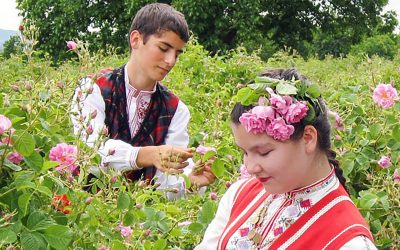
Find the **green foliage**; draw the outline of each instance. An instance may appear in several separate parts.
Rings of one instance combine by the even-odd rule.
[[[240,46],[245,47],[249,52],[257,51],[265,61],[279,49],[289,48],[298,51],[301,55],[306,56],[317,54],[322,58],[328,54],[334,55],[347,54],[351,45],[356,44],[365,36],[392,33],[397,24],[395,13],[391,12],[381,14],[383,7],[387,4],[387,0],[341,1],[332,0],[322,1],[282,0],[269,0],[265,1],[255,0],[234,1],[228,0],[211,0],[191,1],[183,0],[157,1],[153,0],[95,1],[83,1],[17,0],[17,5],[21,12],[27,25],[34,24],[39,28],[39,41],[37,49],[52,57],[54,62],[71,58],[66,49],[66,41],[79,39],[88,42],[92,51],[105,50],[109,47],[114,47],[118,53],[126,52],[128,48],[127,43],[127,34],[133,17],[140,8],[148,3],[163,2],[172,5],[185,14],[190,28],[205,48],[215,54],[220,53],[224,54]]]
[[[229,113],[233,105],[231,98],[243,89],[243,84],[255,78],[257,73],[266,68],[295,67],[321,88],[306,90],[311,95],[322,95],[331,109],[339,113],[343,120],[344,130],[333,130],[333,146],[342,165],[353,200],[370,224],[378,247],[384,249],[400,244],[400,223],[399,184],[393,181],[393,170],[399,169],[400,143],[400,103],[387,110],[381,109],[372,102],[372,90],[380,82],[393,82],[395,88],[399,89],[400,73],[397,69],[400,59],[397,53],[391,61],[375,56],[368,60],[352,56],[342,59],[327,58],[322,61],[312,58],[306,60],[279,50],[265,63],[258,57],[242,48],[230,51],[226,56],[212,56],[199,44],[192,39],[174,68],[163,82],[187,104],[191,112],[190,135],[190,146],[206,145],[215,147],[217,152],[203,157],[217,156],[213,168],[219,179],[209,187],[204,195],[188,193],[183,199],[168,200],[165,194],[141,183],[128,183],[123,177],[112,171],[100,175],[93,185],[92,192],[83,191],[90,166],[99,166],[99,160],[95,149],[88,148],[73,135],[69,115],[70,101],[77,79],[106,67],[118,67],[127,61],[111,52],[107,54],[90,54],[81,43],[79,61],[72,60],[55,68],[51,67],[51,61],[37,58],[34,53],[30,61],[14,56],[0,64],[0,113],[10,118],[14,129],[12,144],[0,144],[0,248],[5,248],[11,244],[17,248],[32,249],[99,249],[102,245],[116,249],[192,249],[200,240],[205,229],[214,216],[218,202],[207,197],[210,192],[216,192],[219,197],[227,190],[226,183],[237,180],[239,167],[242,162],[241,154],[234,144],[229,125]],[[63,142],[77,146],[80,174],[68,179],[53,168],[58,164],[49,160],[49,152],[52,147]],[[72,203],[66,207],[70,213],[57,207],[54,201],[55,194],[64,195]],[[390,168],[383,169],[376,164],[382,155],[389,155],[392,160]],[[130,238],[123,237],[117,229],[119,225],[130,226],[133,231]],[[18,152],[24,156],[22,162],[14,164],[7,159],[11,152]],[[1,139],[7,137],[7,133],[1,135]]]
[[[12,36],[4,43],[3,48],[3,52],[2,50],[3,57],[7,59],[11,57],[12,54],[14,54],[18,55],[22,50],[19,36],[13,35],[15,36]]]
[[[370,57],[375,55],[389,59],[393,59],[398,52],[400,48],[400,37],[392,35],[386,34],[388,35],[381,35],[370,37],[363,40],[358,44],[351,47],[350,54],[355,55],[366,55]]]

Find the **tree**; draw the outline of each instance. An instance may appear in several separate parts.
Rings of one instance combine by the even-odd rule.
[[[6,41],[5,42],[3,46],[3,51],[2,53],[5,59],[10,58],[12,54],[16,54],[21,52],[22,48],[21,49],[20,38],[18,35],[13,35]]]
[[[396,24],[396,19],[392,11],[382,16],[381,11],[389,0],[243,0],[239,1],[231,0],[199,0],[195,1],[179,0],[159,1],[172,5],[184,13],[191,29],[201,44],[213,53],[224,52],[242,45],[250,51],[263,47],[262,52],[267,56],[277,49],[289,47],[298,51],[301,55],[306,56],[310,53],[316,53],[322,55],[347,53],[351,45],[355,44],[361,41],[363,37],[392,32]],[[17,0],[18,7],[21,11],[25,20],[34,22],[40,31],[38,48],[52,54],[55,61],[67,56],[64,42],[76,38],[88,41],[92,49],[100,49],[108,45],[118,48],[120,53],[126,51],[127,34],[132,18],[139,9],[146,4],[157,1],[147,0],[110,0],[100,1],[92,0],[60,1],[44,0]]]
[[[100,49],[108,45],[116,47],[122,47],[122,43],[126,41],[126,35],[131,17],[129,17],[125,1],[109,0],[104,1],[84,0],[69,1],[63,0],[57,1],[45,0],[41,1],[29,0],[17,0],[17,6],[21,11],[27,25],[34,23],[39,29],[39,38],[38,49],[42,50],[52,55],[54,62],[67,57],[66,41],[76,39],[81,39],[89,42],[92,49]]]
[[[333,38],[332,42],[339,46],[339,51],[349,47],[347,43],[342,46],[335,41],[349,40],[350,45],[361,41],[362,37],[366,35],[372,35],[374,28],[383,23],[392,22],[387,25],[383,25],[385,33],[394,31],[393,21],[395,17],[394,13],[381,14],[383,7],[387,4],[387,0],[322,0],[318,1],[310,0],[246,0],[238,1],[220,0],[194,1],[176,0],[172,1],[186,16],[192,30],[199,37],[199,41],[208,49],[215,52],[221,49],[231,49],[242,43],[251,45],[250,49],[257,49],[257,45],[263,45],[267,41],[272,41],[281,48],[290,47],[297,50],[304,56],[310,51],[310,44],[316,38]]]

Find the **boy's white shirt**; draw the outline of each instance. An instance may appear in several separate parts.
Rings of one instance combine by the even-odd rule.
[[[74,128],[74,134],[79,136],[88,146],[92,147],[105,127],[105,104],[99,86],[93,82],[90,78],[85,78],[80,81],[80,86],[75,90],[71,110],[71,118]],[[107,139],[103,145],[99,148],[98,152],[102,158],[103,163],[107,163],[109,168],[111,167],[118,171],[123,172],[131,170],[136,167],[136,162],[138,153],[141,147],[135,147],[121,140]],[[171,145],[187,147],[189,143],[189,138],[187,129],[190,118],[190,113],[187,107],[180,99],[178,105],[169,127],[165,141],[165,145]],[[150,102],[151,95],[156,90],[150,91],[145,91],[143,95],[139,93],[136,97],[128,94],[132,88],[127,77],[127,69],[125,64],[125,82],[127,97],[127,111],[130,124],[131,134],[134,127],[131,123],[135,122],[137,127],[142,121],[139,119],[131,119],[137,114],[137,105],[140,101],[145,102]],[[157,189],[178,188],[179,192],[175,193],[167,192],[169,198],[181,197],[184,193],[184,181],[182,177],[165,174],[157,169],[156,176],[158,177],[156,182],[161,184]],[[97,112],[96,117],[90,121],[93,129],[93,133],[89,135],[86,141],[87,135],[85,129],[81,129],[81,122],[78,121],[81,114],[86,122],[94,111]],[[90,88],[94,90],[82,100],[78,101],[78,91],[83,93]],[[183,170],[186,175],[190,174],[194,165],[193,161],[189,158],[189,165]],[[96,167],[91,170],[94,172],[99,171]],[[109,155],[110,151],[114,151],[113,155]],[[81,131],[80,135],[77,134]]]

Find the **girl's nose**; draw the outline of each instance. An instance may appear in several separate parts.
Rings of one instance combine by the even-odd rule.
[[[253,175],[258,173],[262,170],[260,165],[258,161],[257,161],[252,157],[246,156],[245,154],[244,159],[244,163],[246,167],[249,174]]]

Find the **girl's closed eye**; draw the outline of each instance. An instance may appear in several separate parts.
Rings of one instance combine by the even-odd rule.
[[[273,151],[271,150],[267,150],[269,151],[262,151],[258,153],[262,156],[266,156],[271,152]]]

